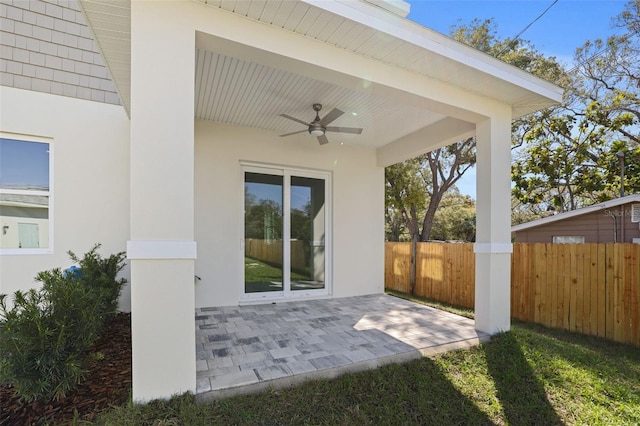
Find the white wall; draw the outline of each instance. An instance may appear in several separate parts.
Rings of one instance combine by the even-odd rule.
[[[40,271],[57,267],[65,268],[71,264],[66,252],[70,250],[81,256],[96,243],[102,243],[100,254],[107,255],[125,250],[129,232],[129,121],[122,107],[118,106],[5,87],[0,87],[0,131],[52,138],[53,156],[53,253],[37,255],[0,255],[0,293],[11,294],[16,290],[24,290],[36,286],[33,278]],[[123,291],[120,308],[124,310],[130,310],[130,291],[128,286]],[[123,276],[129,280],[128,268],[124,269]]]
[[[39,247],[45,248],[49,247],[49,228],[48,209],[40,206],[35,208],[31,207],[13,206],[3,205],[0,200],[0,249],[14,249],[20,246],[20,224],[25,223],[38,226],[38,237]]]
[[[382,292],[384,284],[384,198],[383,169],[376,166],[375,151],[346,145],[318,145],[314,138],[281,138],[272,133],[202,121],[196,121],[195,185],[196,189],[195,214],[198,255],[195,273],[203,279],[196,283],[196,306],[238,305],[242,287],[241,219],[241,183],[240,160],[328,171],[332,173],[333,217],[333,247],[332,296],[337,297]],[[32,255],[8,255],[0,257],[0,293],[7,294],[37,286],[32,278],[41,270],[70,266],[67,249],[81,255],[97,242],[102,244],[101,253],[105,255],[125,250],[129,234],[129,122],[122,107],[10,88],[0,87],[0,130],[10,132],[52,138],[54,171],[53,216],[54,237],[52,254]],[[121,309],[130,310],[130,288],[123,290]],[[124,268],[124,277],[130,280],[128,268]]]
[[[240,162],[247,161],[332,172],[333,265],[332,296],[339,297],[383,292],[384,286],[384,169],[376,166],[376,154],[374,150],[344,145],[331,144],[320,146],[314,138],[303,136],[282,138],[270,132],[230,126],[204,121],[196,121],[195,130],[195,232],[198,245],[198,257],[196,261],[196,274],[202,279],[196,283],[196,307],[238,305],[243,285],[243,256],[241,248],[242,200],[242,178]]]

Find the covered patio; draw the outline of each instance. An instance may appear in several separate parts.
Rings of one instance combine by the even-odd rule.
[[[475,330],[474,321],[470,319],[385,294],[243,306],[196,308],[197,393],[205,399],[257,391],[271,387],[287,386],[311,379],[332,378],[344,373],[374,368],[392,362],[404,362],[424,356],[475,345],[489,339],[489,335]]]
[[[362,321],[373,321],[368,330],[415,354],[439,344],[477,338],[479,332],[491,334],[509,330],[509,275],[512,247],[510,237],[510,149],[512,120],[560,101],[562,89],[406,19],[410,4],[402,1],[218,1],[190,0],[155,2],[143,1],[81,0],[80,4],[130,118],[129,151],[129,238],[126,251],[130,263],[133,352],[133,400],[140,402],[218,385],[218,375],[204,375],[216,369],[216,360],[232,360],[255,345],[257,366],[238,369],[235,383],[264,382],[288,370],[275,368],[280,350],[259,339],[295,323],[296,315],[309,311],[321,316],[302,319],[287,332],[323,330],[321,318],[339,331],[345,347],[328,352],[329,367],[378,362],[379,355],[346,339]],[[352,313],[329,314],[330,301],[297,303],[284,302],[293,299],[334,297],[339,303],[351,297],[384,293],[384,168],[474,135],[477,143],[477,209],[475,322],[465,320],[465,333],[456,319],[448,332],[437,328],[450,320],[424,320],[411,309],[399,315],[397,308],[365,307],[359,301],[349,304]],[[282,245],[282,275],[273,281],[282,283],[277,292],[248,292],[245,244],[252,238]],[[313,249],[313,281],[324,281],[323,288],[303,294],[295,286],[292,243],[301,238]],[[252,320],[250,307],[222,308],[257,302],[258,297],[272,309],[299,307],[299,311],[260,314],[260,330],[243,330],[266,334],[244,335],[232,327]],[[203,326],[222,327],[194,342],[193,312],[214,305],[217,325],[205,317]],[[247,211],[275,202],[277,215],[261,214],[263,237],[251,235]],[[308,203],[312,236],[302,238],[294,232],[294,210],[304,211]],[[317,130],[311,123],[314,104],[325,105],[321,116],[333,125]],[[212,351],[225,349],[220,342],[204,341],[215,335],[230,342],[225,355],[214,359]],[[293,202],[302,188],[314,193],[310,203]],[[430,328],[412,340],[403,334],[425,324]],[[247,190],[259,184],[274,191],[270,196]],[[321,372],[320,362],[302,357],[303,365]],[[279,348],[302,355],[297,344]],[[211,359],[195,355],[200,349],[211,352]],[[266,317],[281,317],[268,328]],[[339,130],[362,129],[361,134]],[[212,315],[200,310],[199,318]]]

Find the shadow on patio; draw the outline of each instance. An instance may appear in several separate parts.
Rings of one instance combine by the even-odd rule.
[[[206,308],[196,309],[197,393],[203,398],[213,398],[257,391],[270,387],[286,386],[310,379],[332,378],[344,373],[374,368],[387,363],[408,361],[423,356],[474,345],[489,339],[488,335],[475,331],[473,320],[384,294],[344,298],[288,302],[259,305]]]

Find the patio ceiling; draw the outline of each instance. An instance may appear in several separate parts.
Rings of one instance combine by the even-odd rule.
[[[513,116],[517,117],[551,105],[560,96],[557,88],[516,68],[364,1],[245,1],[191,0],[202,5],[259,22],[388,65],[456,86],[468,92],[512,105]],[[336,143],[363,144],[372,148],[379,148],[447,117],[424,107],[420,107],[335,83],[330,78],[320,79],[294,73],[283,65],[281,69],[271,63],[258,63],[234,53],[233,49],[219,52],[205,43],[196,43],[195,118],[235,125],[258,128],[280,134],[303,130],[302,125],[278,116],[282,112],[309,122],[314,118],[312,103],[323,103],[322,116],[336,106],[346,113],[332,125],[365,128],[362,135],[328,133],[330,141]],[[130,0],[80,0],[81,5],[112,75],[126,110],[130,109]],[[291,138],[309,139],[304,133]]]
[[[304,130],[304,126],[279,116],[282,112],[310,123],[316,114],[312,109],[313,102],[325,105],[320,114],[321,118],[335,106],[346,113],[331,125],[364,128],[362,135],[335,133],[327,133],[329,140],[334,143],[364,144],[377,148],[404,135],[415,131],[443,118],[441,114],[338,86],[331,83],[310,78],[267,66],[222,55],[201,49],[196,50],[196,97],[195,114],[197,118],[234,125],[259,128],[281,134]],[[290,137],[305,140],[312,138],[304,133]]]

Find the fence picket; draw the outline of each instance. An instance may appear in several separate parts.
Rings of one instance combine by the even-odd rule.
[[[591,285],[590,287],[591,279],[591,246],[584,246],[583,256],[581,265],[582,269],[582,284],[583,282],[582,291],[583,295],[582,306],[582,333],[587,334],[592,334],[591,329]]]

